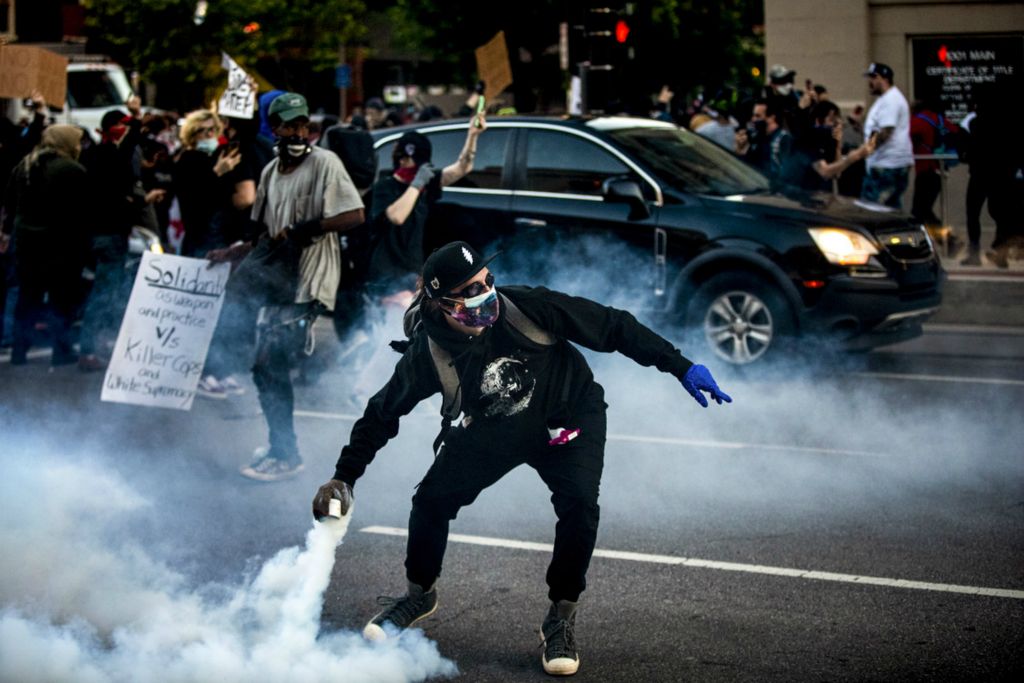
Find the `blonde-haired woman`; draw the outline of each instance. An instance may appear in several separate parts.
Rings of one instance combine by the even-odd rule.
[[[175,163],[173,173],[174,192],[178,199],[185,231],[181,254],[200,258],[211,250],[228,246],[230,240],[224,229],[223,209],[230,205],[236,190],[236,179],[233,173],[241,160],[239,149],[223,145],[223,125],[216,113],[206,108],[191,112],[186,116],[180,132],[183,149]]]

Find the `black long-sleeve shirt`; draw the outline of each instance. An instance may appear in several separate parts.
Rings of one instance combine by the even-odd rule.
[[[399,432],[399,418],[409,413],[419,402],[443,389],[428,346],[428,335],[451,355],[461,383],[463,412],[472,419],[469,430],[485,430],[499,438],[517,431],[543,429],[555,423],[569,427],[579,411],[594,409],[590,400],[599,388],[584,357],[571,343],[602,352],[619,352],[643,366],[653,366],[682,380],[691,364],[672,344],[636,320],[630,313],[545,288],[503,287],[498,291],[517,305],[526,316],[558,340],[551,346],[541,346],[520,333],[502,313],[495,324],[476,337],[467,337],[448,326],[439,313],[423,308],[424,332],[416,334],[386,385],[371,398],[362,417],[354,424],[349,443],[342,450],[333,477],[353,485],[380,449]]]

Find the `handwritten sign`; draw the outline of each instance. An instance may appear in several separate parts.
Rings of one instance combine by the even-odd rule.
[[[475,50],[478,75],[485,83],[485,97],[490,102],[513,83],[512,74],[504,32],[500,30],[489,42]]]
[[[228,71],[228,86],[218,102],[218,113],[223,116],[245,119],[252,118],[255,110],[256,94],[254,81],[227,53],[222,53],[222,61],[221,66]]]
[[[229,263],[219,264],[209,268],[206,260],[146,252],[138,271],[104,382],[101,399],[105,401],[190,410],[223,301],[225,287],[230,271]]]
[[[57,108],[64,108],[67,80],[66,70],[68,62],[67,58],[44,49],[32,46],[10,45],[0,47],[0,97],[11,98],[28,98],[34,90],[40,90],[47,105]]]

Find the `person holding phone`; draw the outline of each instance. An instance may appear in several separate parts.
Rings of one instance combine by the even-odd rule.
[[[174,165],[174,191],[179,201],[185,233],[181,251],[183,256],[201,257],[213,249],[223,248],[229,244],[228,237],[224,234],[222,217],[218,215],[220,209],[229,202],[235,191],[236,180],[232,174],[242,160],[239,149],[229,149],[225,144],[223,123],[216,113],[206,108],[190,112],[186,117],[180,133],[183,149]]]

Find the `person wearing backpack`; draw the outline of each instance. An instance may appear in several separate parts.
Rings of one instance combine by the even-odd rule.
[[[910,132],[913,147],[915,178],[911,214],[919,221],[928,225],[939,226],[942,222],[934,212],[934,204],[941,191],[941,169],[939,160],[915,158],[922,155],[956,154],[955,138],[960,132],[957,126],[935,111],[924,101],[915,101],[911,111]],[[953,165],[947,161],[947,167]]]
[[[318,490],[311,507],[315,518],[327,517],[336,498],[342,516],[352,507],[354,485],[381,448],[399,432],[399,419],[428,397],[442,393],[442,429],[434,443],[435,458],[413,497],[406,559],[407,595],[394,599],[366,625],[363,634],[369,640],[382,640],[434,613],[438,604],[437,588],[451,520],[483,490],[523,463],[534,468],[550,490],[557,518],[554,548],[547,575],[551,605],[542,623],[543,667],[548,674],[572,675],[580,664],[574,633],[577,600],[586,586],[586,574],[595,543],[599,519],[598,494],[603,464],[606,427],[604,392],[576,344],[596,351],[619,352],[646,367],[653,366],[676,377],[696,401],[707,408],[706,393],[719,404],[732,399],[719,389],[707,368],[687,360],[674,346],[623,311],[541,287],[498,287],[485,259],[466,242],[451,242],[430,255],[423,266],[419,307],[406,316],[413,333],[389,381],[369,402],[340,455],[332,478]]]

